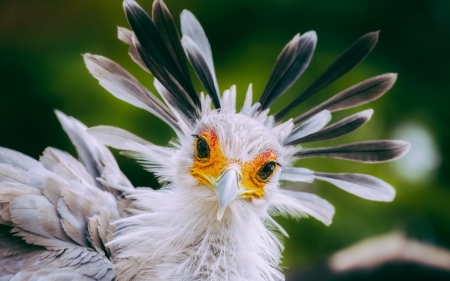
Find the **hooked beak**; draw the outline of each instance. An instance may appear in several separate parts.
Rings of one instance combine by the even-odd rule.
[[[232,168],[226,168],[222,173],[219,179],[215,182],[213,182],[218,199],[219,203],[219,207],[217,215],[217,220],[220,221],[222,220],[224,213],[228,205],[233,201],[243,194],[243,191],[239,188],[241,176],[239,172]]]

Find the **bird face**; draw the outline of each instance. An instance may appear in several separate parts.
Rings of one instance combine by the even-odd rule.
[[[279,153],[280,145],[262,124],[242,115],[231,114],[227,115],[215,115],[204,118],[198,128],[198,134],[193,134],[194,140],[192,147],[192,162],[189,174],[203,187],[211,188],[215,192],[218,202],[217,220],[221,220],[228,205],[237,199],[241,199],[250,203],[266,196],[266,188],[271,185],[276,185],[279,167]]]

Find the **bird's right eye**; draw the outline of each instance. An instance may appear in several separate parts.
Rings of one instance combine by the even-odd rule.
[[[204,138],[199,136],[197,139],[196,146],[196,156],[200,159],[202,159],[209,158],[210,154],[210,149],[207,142]]]

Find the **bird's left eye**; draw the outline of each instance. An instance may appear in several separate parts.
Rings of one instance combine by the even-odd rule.
[[[197,138],[196,149],[196,156],[201,159],[209,158],[210,154],[210,150],[207,142],[203,137],[199,137]]]
[[[258,170],[257,175],[257,179],[260,181],[264,181],[268,180],[275,170],[276,164],[275,162],[269,162],[265,164]]]

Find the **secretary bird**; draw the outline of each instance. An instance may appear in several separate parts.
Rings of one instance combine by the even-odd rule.
[[[221,95],[215,74],[210,45],[200,24],[188,10],[181,13],[181,40],[170,12],[161,0],[154,0],[152,18],[133,0],[125,0],[123,4],[126,16],[132,30],[118,28],[118,38],[129,45],[129,54],[135,62],[154,77],[154,84],[162,101],[143,86],[129,73],[110,59],[98,55],[84,54],[84,60],[89,71],[105,89],[118,98],[155,115],[173,129],[177,137],[166,147],[158,146],[119,128],[107,126],[88,128],[77,120],[56,110],[56,115],[78,152],[78,160],[56,148],[47,148],[38,161],[10,149],[0,147],[0,280],[285,280],[279,265],[283,247],[281,237],[288,234],[272,217],[279,215],[295,218],[311,216],[327,225],[331,223],[334,212],[333,205],[313,194],[280,188],[281,181],[302,182],[325,181],[364,199],[379,201],[392,201],[396,191],[387,183],[370,175],[318,172],[293,166],[297,160],[314,157],[329,157],[366,163],[378,163],[396,159],[408,152],[409,144],[398,140],[367,141],[325,148],[302,148],[301,144],[337,138],[358,129],[372,117],[373,109],[365,110],[327,126],[331,118],[331,113],[361,105],[381,97],[395,82],[397,74],[384,74],[368,79],[341,92],[296,118],[283,120],[295,107],[348,72],[368,55],[378,41],[378,32],[371,32],[361,37],[346,50],[304,91],[277,113],[269,113],[270,106],[299,78],[309,65],[316,45],[317,37],[314,31],[295,35],[280,53],[261,97],[255,103],[250,84],[241,110],[236,109],[236,89],[233,85]],[[162,185],[162,189],[135,188],[122,172],[107,146],[120,150],[128,156],[135,158],[149,171],[155,174]],[[186,57],[207,93],[198,95],[190,78]]]

